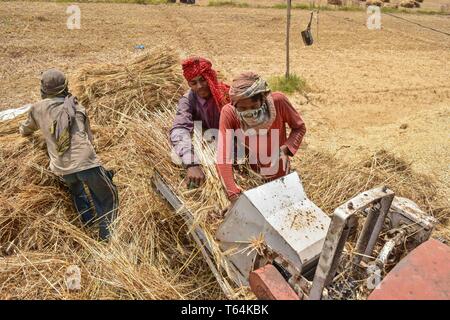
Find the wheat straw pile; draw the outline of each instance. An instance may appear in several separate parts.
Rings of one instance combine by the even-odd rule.
[[[420,4],[421,1],[408,0],[404,0],[400,2],[400,6],[406,8],[420,8],[421,5]]]
[[[440,223],[435,234],[449,240],[450,234],[447,218],[450,214],[450,206],[445,196],[431,178],[413,172],[409,164],[383,150],[376,153],[368,159],[350,164],[339,162],[327,153],[313,150],[300,150],[299,157],[295,158],[293,166],[301,174],[308,197],[328,214],[332,214],[334,209],[360,192],[385,184],[395,191],[397,195],[412,199],[425,211],[437,218]],[[222,219],[219,212],[229,204],[222,189],[220,180],[215,169],[213,149],[199,138],[194,139],[194,144],[207,177],[206,184],[200,189],[188,190],[184,185],[184,170],[173,163],[167,138],[167,133],[172,122],[175,110],[172,106],[153,113],[151,119],[146,119],[136,122],[133,132],[136,141],[141,141],[141,152],[150,166],[155,166],[165,179],[170,182],[189,210],[194,214],[195,220],[194,224],[205,230],[209,244],[214,250],[216,266],[222,273],[225,290],[229,298],[252,298],[252,294],[245,288],[235,286],[229,276],[231,272],[224,256],[235,252],[221,252],[213,237]],[[238,182],[245,189],[252,188],[264,182],[257,174],[249,175],[250,171],[245,169],[246,174],[234,174]],[[345,297],[334,293],[333,298],[365,299],[370,292],[364,285],[365,281],[359,281]],[[350,276],[348,264],[351,260],[356,238],[347,245],[343,261],[341,278],[347,281]],[[248,250],[256,250],[261,244],[259,239],[248,239]],[[380,240],[375,251],[376,256],[384,243]]]
[[[118,218],[113,227],[113,236],[109,244],[101,244],[96,241],[96,229],[82,229],[63,184],[47,170],[48,162],[44,144],[39,134],[29,138],[21,138],[15,129],[23,117],[0,123],[0,242],[0,299],[202,299],[253,298],[248,289],[236,286],[229,278],[229,267],[214,240],[214,233],[222,218],[219,212],[229,204],[213,164],[213,150],[196,138],[194,144],[206,171],[207,181],[200,189],[187,190],[184,184],[184,170],[172,162],[167,135],[176,107],[170,97],[179,97],[182,81],[175,73],[179,58],[164,50],[149,53],[137,59],[113,68],[109,65],[95,67],[98,76],[78,77],[89,69],[76,73],[74,84],[87,107],[92,119],[96,148],[105,167],[116,170],[115,182],[119,190],[120,206]],[[292,163],[302,177],[308,197],[329,214],[340,204],[363,190],[386,184],[398,194],[412,199],[441,222],[435,234],[450,239],[448,225],[449,205],[437,186],[427,178],[412,172],[409,165],[385,152],[378,153],[366,161],[347,164],[338,162],[331,156],[318,150],[302,149]],[[203,228],[214,251],[214,260],[222,275],[221,288],[188,233],[193,226],[187,226],[178,213],[173,211],[152,188],[150,180],[155,168],[169,181],[195,217],[194,224]],[[82,278],[81,291],[68,291],[65,283],[66,269],[72,265],[80,266]],[[142,79],[158,79],[160,91],[146,91],[146,82],[128,82],[124,80],[130,68],[146,71],[139,74]],[[245,188],[250,188],[261,183],[259,176],[248,174],[237,176],[239,184]],[[359,286],[349,298],[360,299],[365,298],[367,290]],[[114,81],[115,76],[121,85],[112,91],[106,90]],[[351,244],[347,249],[347,255],[352,256]],[[164,88],[164,83],[171,83],[169,88]],[[249,239],[249,249],[255,244]]]
[[[212,249],[216,266],[220,274],[221,287],[228,298],[237,299],[254,299],[253,295],[247,288],[236,286],[230,278],[231,271],[223,253],[215,240],[214,234],[222,219],[221,211],[228,207],[229,202],[224,191],[219,177],[215,168],[214,148],[203,141],[200,136],[195,136],[193,142],[194,147],[201,162],[207,179],[200,189],[186,189],[185,176],[185,169],[176,164],[173,157],[167,135],[174,118],[176,107],[172,105],[153,112],[147,120],[143,117],[140,121],[136,121],[130,130],[134,139],[140,142],[140,153],[148,166],[156,168],[163,177],[178,193],[185,206],[181,211],[187,209],[195,216],[189,231],[198,226],[204,230],[209,245]],[[253,179],[245,179],[244,187],[249,188],[257,186],[263,181],[255,174]],[[237,181],[244,182],[241,176]],[[251,246],[251,240],[248,245]]]
[[[97,150],[105,167],[116,170],[115,182],[118,186],[120,198],[120,214],[114,226],[113,237],[108,245],[98,243],[96,239],[97,229],[82,229],[64,186],[54,175],[47,171],[48,161],[44,144],[39,133],[31,138],[23,138],[16,134],[19,123],[23,117],[0,124],[0,163],[2,167],[0,180],[0,299],[177,299],[224,298],[215,281],[187,234],[187,230],[182,221],[152,190],[149,179],[152,168],[144,164],[137,150],[141,147],[129,138],[128,123],[122,115],[108,125],[97,125],[95,115],[101,106],[90,104],[87,112],[93,112],[93,127]],[[165,53],[172,63],[162,67],[160,50],[130,63],[139,69],[138,62],[150,73],[142,75],[149,78],[174,79],[174,69],[178,64],[178,59],[173,55]],[[72,265],[77,265],[81,269],[82,281],[80,291],[68,291],[65,282],[66,269]],[[152,107],[136,97],[137,102],[149,112]],[[127,109],[128,117],[133,117],[133,112],[140,113],[143,109],[139,107],[134,110]],[[146,98],[160,101],[159,91]],[[171,94],[176,95],[181,83],[179,79]],[[117,112],[107,109],[112,117],[117,116]],[[159,67],[153,69],[152,61]]]
[[[91,117],[97,124],[108,124],[123,116],[134,116],[137,110],[142,110],[148,112],[158,108],[167,101],[177,100],[183,89],[183,83],[177,56],[170,52],[171,48],[164,50],[158,50],[138,56],[136,59],[120,63],[104,65],[86,65],[76,72],[74,76],[75,80],[72,90],[84,106],[89,109]]]

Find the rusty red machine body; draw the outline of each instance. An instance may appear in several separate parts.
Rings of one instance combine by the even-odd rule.
[[[450,300],[450,247],[435,239],[430,239],[416,248],[398,263],[387,275],[376,289],[369,295],[369,300]]]
[[[450,300],[450,247],[437,240],[430,239],[412,251],[395,266],[372,292],[369,296],[367,300]],[[250,286],[257,297],[263,300],[300,300],[304,297],[299,295],[290,287],[281,274],[273,265],[269,264],[259,269],[254,271],[250,274]]]

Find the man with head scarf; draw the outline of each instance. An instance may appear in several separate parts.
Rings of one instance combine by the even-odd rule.
[[[177,111],[173,125],[170,131],[170,140],[175,152],[181,160],[183,165],[187,170],[187,184],[191,186],[198,186],[204,181],[205,177],[204,173],[201,168],[200,163],[194,151],[191,138],[194,130],[194,121],[199,121],[202,125],[202,130],[213,129],[218,129],[220,114],[222,107],[229,102],[228,92],[229,86],[224,83],[218,81],[216,72],[212,68],[211,62],[204,58],[198,57],[193,57],[182,61],[183,74],[191,89],[179,100]]]
[[[99,223],[99,235],[101,240],[107,240],[110,236],[110,225],[116,214],[118,203],[118,196],[116,187],[112,181],[112,172],[105,170],[101,165],[94,150],[92,136],[88,119],[85,109],[69,91],[67,79],[63,73],[56,69],[49,69],[41,75],[41,96],[43,100],[32,105],[29,111],[27,120],[21,124],[19,129],[22,136],[27,136],[40,129],[46,142],[48,154],[50,158],[50,167],[51,171],[62,178],[68,187],[83,224],[91,225],[97,217]],[[85,185],[89,191],[97,216],[91,206],[88,196],[85,191]]]
[[[239,196],[242,190],[236,185],[233,175],[233,166],[237,158],[232,152],[236,151],[235,141],[245,148],[252,169],[264,176],[269,181],[286,175],[289,170],[289,157],[293,157],[299,148],[306,131],[304,122],[299,114],[290,103],[286,96],[278,92],[272,93],[265,80],[255,73],[249,72],[240,75],[234,80],[229,92],[231,103],[223,107],[219,127],[219,138],[217,152],[217,168],[230,201],[235,201]],[[291,132],[287,136],[286,125],[290,126]]]

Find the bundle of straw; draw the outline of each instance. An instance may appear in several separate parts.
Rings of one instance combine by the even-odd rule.
[[[187,189],[185,181],[185,170],[172,161],[171,147],[167,135],[175,114],[175,106],[171,105],[162,108],[145,117],[141,115],[140,120],[134,121],[130,128],[134,141],[139,142],[141,155],[148,165],[155,168],[174,189],[179,191],[178,194],[184,203],[186,208],[194,215],[194,219],[188,227],[190,231],[198,226],[204,230],[209,245],[212,249],[216,266],[220,273],[222,286],[228,298],[254,298],[247,288],[237,287],[229,276],[230,272],[227,262],[214,237],[215,231],[222,220],[221,212],[228,206],[229,202],[222,188],[222,184],[215,167],[215,156],[214,149],[199,136],[194,137],[193,144],[203,168],[206,178],[204,184],[199,188],[191,190]],[[249,180],[249,185],[255,186],[261,181]]]
[[[418,8],[420,7],[420,3],[414,0],[404,0],[400,2],[400,6],[402,7],[409,8]]]
[[[96,229],[87,229],[81,226],[64,186],[59,179],[46,170],[48,160],[39,135],[30,139],[14,135],[0,138],[2,146],[2,163],[7,166],[0,174],[0,277],[2,285],[1,298],[85,299],[109,298],[114,299],[179,299],[221,297],[214,280],[201,259],[194,259],[199,253],[189,240],[186,229],[181,222],[150,188],[148,179],[151,174],[151,168],[144,165],[138,154],[139,145],[121,134],[125,128],[121,126],[96,128],[99,147],[107,151],[98,153],[106,167],[117,170],[117,181],[120,197],[120,214],[113,227],[113,237],[107,246],[97,242]],[[70,264],[79,266],[82,273],[82,291],[70,292],[65,286],[65,271]],[[204,291],[198,288],[209,289]]]
[[[366,6],[370,6],[373,5],[381,7],[383,6],[384,1],[380,0],[367,0],[366,2]]]
[[[105,167],[116,170],[115,182],[119,190],[120,208],[119,215],[113,226],[113,236],[109,244],[97,243],[97,229],[82,227],[64,185],[58,178],[48,171],[48,159],[44,142],[39,132],[28,138],[19,137],[17,128],[24,117],[0,124],[0,163],[3,167],[0,173],[0,298],[21,299],[169,299],[224,298],[203,260],[198,258],[199,252],[189,239],[186,226],[151,189],[149,180],[152,168],[145,165],[139,153],[140,145],[129,138],[128,123],[112,121],[111,126],[99,125],[92,121],[98,154]],[[77,265],[81,271],[81,290],[73,291],[68,289],[65,282],[67,267]],[[166,68],[167,74],[159,74],[163,81],[172,77],[171,72],[177,65],[177,59],[171,56],[172,65]],[[116,114],[111,111],[105,111],[112,119]],[[161,60],[153,59],[158,66]],[[152,61],[152,57],[147,55],[146,59]],[[173,96],[178,88],[173,88]]]
[[[178,98],[184,89],[178,59],[171,48],[157,48],[126,63],[114,64],[103,64],[87,65],[77,71],[73,78],[72,90],[82,104],[88,109],[91,116],[98,124],[110,123],[124,115],[131,116],[139,110],[149,110],[157,109],[160,105]]]

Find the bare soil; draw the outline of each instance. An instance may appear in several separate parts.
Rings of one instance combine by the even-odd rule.
[[[388,15],[382,15],[382,30],[368,30],[365,25],[367,17],[365,12],[347,12],[321,11],[319,21],[319,34],[317,38],[317,20],[313,21],[314,46],[304,47],[299,32],[305,28],[309,12],[305,10],[292,10],[291,71],[305,78],[312,91],[306,97],[300,94],[290,95],[291,99],[305,119],[308,131],[305,143],[308,147],[334,152],[341,161],[349,161],[383,148],[412,163],[413,169],[437,178],[448,196],[450,182],[449,171],[450,149],[450,37]],[[116,61],[135,54],[135,45],[142,44],[147,48],[168,43],[183,56],[203,55],[211,59],[226,79],[242,71],[253,70],[267,77],[283,74],[285,69],[285,11],[278,9],[207,7],[207,1],[200,1],[200,6],[81,3],[81,30],[68,30],[66,26],[68,3],[28,2],[0,2],[0,110],[19,106],[39,99],[39,73],[48,68],[57,67],[70,74],[84,63]],[[397,14],[405,19],[450,33],[450,16],[439,15]],[[443,2],[425,0],[424,4]],[[271,4],[281,1],[263,1]]]

